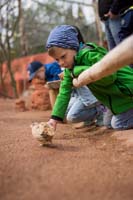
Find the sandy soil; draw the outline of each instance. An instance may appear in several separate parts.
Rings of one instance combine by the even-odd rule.
[[[31,133],[30,124],[35,121],[47,121],[50,115],[50,111],[36,111],[16,112],[14,108],[14,101],[0,99],[0,200],[64,200],[123,200],[133,200],[133,130],[125,131],[109,131],[104,128],[89,128],[86,131],[82,129],[77,131],[69,124],[59,125],[57,131],[56,135],[53,141],[54,145],[53,148],[43,147],[39,146],[39,143],[32,137]]]

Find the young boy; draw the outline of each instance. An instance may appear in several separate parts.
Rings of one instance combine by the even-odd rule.
[[[48,50],[49,55],[53,57],[60,65],[60,66],[65,68],[64,79],[61,84],[60,91],[55,103],[52,113],[51,119],[47,123],[52,126],[56,129],[57,122],[62,122],[70,99],[70,95],[72,90],[73,80],[74,77],[78,77],[80,73],[89,68],[98,61],[104,56],[106,55],[107,51],[103,48],[96,45],[92,43],[88,43],[84,44],[80,43],[78,39],[78,31],[73,26],[67,25],[62,25],[54,28],[51,32],[48,38],[46,46]],[[126,129],[133,128],[133,99],[132,101],[133,95],[133,71],[129,66],[125,66],[125,67],[119,70],[115,73],[111,75],[101,79],[88,85],[89,89],[91,90],[98,100],[99,100],[112,111],[113,115],[110,120],[110,124],[112,128],[117,129]]]
[[[34,78],[36,78],[40,80],[44,81],[44,85],[47,81],[48,82],[56,81],[60,80],[59,74],[63,72],[62,71],[58,63],[56,62],[54,62],[46,64],[42,64],[42,63],[38,61],[33,61],[35,62],[31,62],[28,66],[27,70],[29,75],[29,79],[30,83]],[[58,93],[59,91],[59,86],[55,89],[51,89],[50,87],[49,92],[50,102],[52,107],[53,107]],[[54,83],[56,82],[52,82]]]
[[[98,101],[91,92],[86,86],[76,89],[72,89],[71,98],[67,109],[65,115],[67,121],[73,123],[84,122],[85,125],[89,125],[92,121],[96,121],[96,125],[101,126],[102,124],[102,113],[99,109],[99,103]],[[41,62],[35,61],[31,63],[30,63],[27,69],[29,74],[29,81],[33,81],[33,78],[38,78],[38,79],[47,81],[51,82],[55,80],[59,80],[63,73],[59,64],[56,62],[51,63],[43,65]],[[54,93],[50,88],[49,90],[49,94],[52,107],[53,107],[57,96],[59,91],[54,89]],[[63,81],[63,76],[62,79]]]
[[[42,80],[45,80],[46,82],[51,81],[60,80],[59,75],[62,71],[58,63],[56,62],[54,62],[46,64],[42,64],[42,63],[38,61],[34,61],[32,62],[28,65],[28,66],[27,70],[29,75],[29,81],[32,81],[33,78],[38,78]]]

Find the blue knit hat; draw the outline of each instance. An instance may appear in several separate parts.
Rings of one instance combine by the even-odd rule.
[[[29,81],[30,81],[34,78],[36,73],[38,69],[42,67],[44,65],[42,63],[38,61],[33,61],[35,62],[32,62],[28,65],[27,70],[29,73]]]
[[[46,48],[51,48],[49,47],[55,46],[63,48],[73,49],[77,51],[78,51],[79,47],[78,34],[77,30],[72,26],[68,25],[58,25],[60,26],[56,26],[50,33],[46,44]]]

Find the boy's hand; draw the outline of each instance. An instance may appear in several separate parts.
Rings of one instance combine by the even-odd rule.
[[[86,71],[85,71],[81,73],[78,78],[74,78],[73,81],[73,83],[74,87],[78,88],[88,84],[89,82],[88,78],[87,80],[86,77]]]
[[[60,72],[62,73],[58,74],[59,77],[62,81],[64,77],[64,72]]]
[[[46,123],[50,126],[53,127],[54,131],[56,131],[56,128],[58,121],[53,119],[51,119]]]

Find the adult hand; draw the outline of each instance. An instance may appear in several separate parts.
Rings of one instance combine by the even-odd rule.
[[[82,86],[79,80],[77,79],[79,78],[74,78],[73,81],[74,88],[75,86],[76,88],[80,87],[80,84]]]
[[[92,82],[93,82],[92,75],[91,74],[93,70],[91,69],[92,68],[88,69],[82,72],[78,77],[78,78],[73,79],[73,85],[78,88],[79,87],[86,85],[87,85]]]
[[[108,13],[103,16],[108,17],[111,19],[114,19],[118,17],[118,15],[113,14],[110,10]]]

